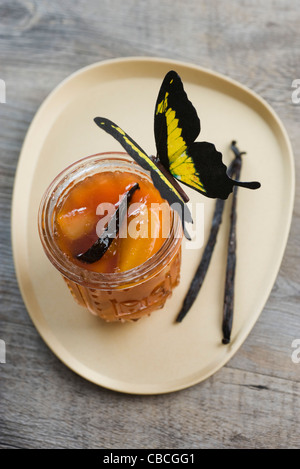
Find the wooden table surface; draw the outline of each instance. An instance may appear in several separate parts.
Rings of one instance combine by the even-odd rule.
[[[10,239],[10,220],[12,189],[21,146],[31,121],[41,102],[60,81],[79,68],[98,61],[117,57],[136,56],[152,56],[182,60],[206,67],[229,76],[256,91],[273,107],[285,125],[294,149],[297,179],[300,171],[300,105],[292,102],[292,81],[300,77],[300,3],[296,0],[237,1],[199,0],[153,0],[147,1],[125,0],[80,0],[74,1],[0,0],[0,78],[6,82],[6,103],[0,103],[0,149],[1,211],[0,224],[1,268],[0,339],[6,343],[6,363],[0,363],[0,448],[293,448],[300,448],[300,364],[292,361],[292,342],[300,337],[299,305],[300,251],[300,205],[299,190],[296,195],[294,215],[289,240],[279,274],[269,299],[258,321],[243,346],[228,364],[206,381],[185,390],[171,394],[154,396],[133,396],[110,391],[88,382],[67,368],[47,347],[32,324],[19,292],[14,269]]]

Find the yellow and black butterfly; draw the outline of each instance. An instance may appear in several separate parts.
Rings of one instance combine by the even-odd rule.
[[[179,75],[174,71],[169,71],[163,81],[158,96],[155,108],[154,123],[154,130],[157,153],[156,158],[148,156],[135,141],[118,126],[106,118],[98,117],[94,119],[97,125],[118,140],[125,150],[137,163],[150,172],[153,182],[163,198],[167,200],[172,207],[177,210],[182,220],[184,230],[184,222],[192,222],[192,217],[186,205],[188,198],[174,178],[186,185],[208,197],[226,199],[235,185],[252,189],[260,187],[259,182],[243,182],[232,180],[226,173],[227,168],[222,161],[222,154],[218,152],[212,143],[195,141],[201,131],[200,120],[194,107],[188,98]]]

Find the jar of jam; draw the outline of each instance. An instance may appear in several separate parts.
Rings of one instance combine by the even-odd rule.
[[[111,152],[89,156],[74,163],[59,174],[46,190],[40,205],[38,220],[40,238],[46,254],[52,263],[62,275],[76,301],[94,314],[109,322],[136,320],[164,306],[174,287],[178,285],[180,276],[182,231],[180,218],[161,197],[153,184],[148,172],[142,168],[125,153]],[[127,224],[112,241],[104,256],[92,263],[86,263],[80,260],[79,254],[88,249],[98,239],[99,233],[105,225],[106,207],[110,205],[117,209],[121,197],[132,185],[137,183],[139,187],[135,192],[128,208]]]

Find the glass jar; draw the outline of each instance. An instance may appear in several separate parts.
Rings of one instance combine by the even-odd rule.
[[[82,159],[69,166],[57,176],[47,189],[41,201],[38,218],[38,224],[41,241],[46,254],[51,262],[62,275],[76,301],[91,312],[109,322],[118,321],[132,321],[163,307],[167,299],[171,294],[174,287],[178,285],[180,277],[182,230],[180,218],[176,212],[171,211],[171,226],[169,235],[165,240],[161,248],[144,263],[130,270],[118,273],[100,273],[89,270],[75,264],[59,249],[55,237],[55,217],[60,206],[74,186],[88,176],[104,171],[123,171],[132,172],[151,181],[149,173],[142,168],[126,153],[114,152],[93,155]]]

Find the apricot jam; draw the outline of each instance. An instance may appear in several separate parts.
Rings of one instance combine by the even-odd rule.
[[[160,249],[170,231],[170,210],[167,203],[163,199],[150,181],[137,175],[128,172],[112,171],[104,171],[86,178],[71,189],[59,210],[55,221],[57,242],[61,250],[78,265],[95,272],[114,273],[129,270],[142,264]],[[104,255],[97,261],[90,264],[76,260],[76,255],[84,252],[95,243],[98,238],[97,230],[100,235],[111,215],[107,209],[110,203],[112,210],[116,210],[119,200],[134,183],[138,183],[139,187],[135,192],[128,208],[129,217],[123,221],[121,229]]]
[[[39,230],[42,244],[49,259],[62,275],[77,302],[107,321],[131,321],[150,314],[152,311],[163,307],[173,288],[179,283],[182,231],[180,219],[170,208],[153,185],[148,173],[138,166],[128,155],[119,153],[98,154],[82,159],[69,167],[54,180],[44,195],[39,211]],[[83,262],[76,257],[91,247],[103,232],[112,214],[117,208],[122,197],[137,182],[140,188],[134,192],[127,211],[128,216],[123,219],[118,232],[105,253],[100,259],[92,263]]]

